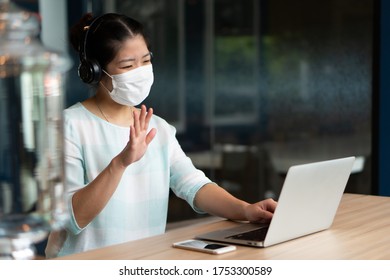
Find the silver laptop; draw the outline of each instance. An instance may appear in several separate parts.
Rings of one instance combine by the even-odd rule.
[[[352,169],[354,163],[355,157],[343,158],[299,165],[290,167],[288,171],[278,200],[278,204],[272,220],[269,224],[255,224],[247,223],[238,225],[228,229],[210,232],[197,236],[195,238],[215,241],[260,247],[266,247],[303,236],[327,229],[332,225],[333,221]]]

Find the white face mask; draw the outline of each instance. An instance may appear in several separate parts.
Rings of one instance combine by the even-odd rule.
[[[112,80],[113,90],[109,93],[112,99],[116,102],[123,105],[130,106],[137,106],[147,98],[154,80],[152,64],[144,66],[141,66],[133,70],[128,71],[124,73],[116,75],[111,75],[104,71]]]

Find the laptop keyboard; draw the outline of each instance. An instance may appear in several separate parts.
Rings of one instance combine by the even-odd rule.
[[[261,228],[253,230],[247,232],[234,235],[227,237],[229,239],[250,240],[255,241],[263,241],[265,238],[266,234],[268,230],[268,227],[261,227]]]

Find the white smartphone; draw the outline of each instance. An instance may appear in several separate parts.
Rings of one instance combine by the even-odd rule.
[[[199,240],[192,239],[179,242],[173,243],[173,247],[178,248],[191,250],[212,254],[221,254],[229,252],[236,250],[236,246],[232,245],[223,244],[217,243],[212,243]]]

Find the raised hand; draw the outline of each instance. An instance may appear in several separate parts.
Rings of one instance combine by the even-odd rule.
[[[148,132],[149,123],[153,113],[152,107],[147,110],[145,105],[142,105],[140,110],[133,110],[133,118],[134,120],[133,125],[130,126],[130,131],[129,140],[126,146],[119,156],[123,167],[126,167],[131,164],[141,159],[147,150],[148,146],[155,136],[157,131],[154,127]]]

